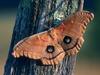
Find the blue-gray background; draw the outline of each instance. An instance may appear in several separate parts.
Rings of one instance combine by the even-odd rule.
[[[95,18],[93,22],[89,25],[85,35],[85,42],[83,46],[83,47],[78,55],[78,57],[75,71],[75,75],[84,75],[84,73],[86,73],[85,75],[100,75],[100,66],[99,68],[100,64],[100,24],[99,26],[100,22],[100,17],[99,19],[100,13],[100,7],[99,9],[100,0],[85,0],[85,4],[84,6],[85,8],[83,9],[91,11],[95,14]],[[13,30],[13,29],[15,22],[17,12],[17,8],[20,0],[0,0],[0,70],[1,68],[0,73],[0,75],[2,75],[3,71],[3,67],[5,63],[5,61],[7,57],[8,50],[10,43],[11,37]]]

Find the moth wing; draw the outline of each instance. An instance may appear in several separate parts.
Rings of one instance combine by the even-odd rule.
[[[42,56],[43,52],[48,44],[52,42],[48,40],[50,40],[50,39],[47,34],[47,32],[43,32],[45,33],[41,33],[33,35],[24,39],[20,41],[15,45],[13,54],[16,58],[17,57],[23,56],[35,59],[39,59],[42,58],[43,54]]]
[[[61,41],[62,39],[62,43],[61,44],[64,50],[68,55],[73,54],[77,54],[78,53],[80,48],[81,48],[84,41],[83,42],[84,38],[83,40],[83,35],[86,29],[88,23],[92,20],[93,20],[94,16],[93,13],[91,13],[87,11],[79,11],[73,14],[74,15],[69,16],[69,18],[62,23],[60,27],[58,27],[58,29],[59,31],[62,27],[63,29],[64,30],[60,32],[62,32],[60,35],[62,36]],[[71,41],[73,41],[68,44],[64,43],[64,41],[63,40],[65,36],[67,36],[71,37]],[[80,45],[78,49],[77,46],[79,45]],[[81,45],[80,43],[81,41]],[[68,48],[69,46],[69,50]]]
[[[48,65],[49,64],[55,64],[53,63],[57,64],[58,63],[63,59],[64,55],[64,51],[60,45],[59,45],[55,42],[54,41],[50,36],[48,33],[48,31],[45,31],[47,32],[43,32],[38,34],[33,35],[22,40],[15,45],[13,55],[14,57],[19,58],[20,56],[24,56],[32,59],[40,59],[43,63],[44,64]],[[47,48],[49,45],[54,47],[55,49],[55,51],[51,53],[47,52]],[[60,56],[61,59],[57,58]],[[49,63],[46,62],[47,60],[48,62]]]
[[[65,33],[66,32],[70,34],[74,35],[74,38],[76,35],[77,37],[82,36],[83,36],[84,31],[85,32],[88,22],[89,24],[91,20],[92,21],[94,17],[93,13],[92,13],[88,11],[79,11],[75,13],[70,16],[69,17],[69,18],[62,23],[65,25],[66,25]]]

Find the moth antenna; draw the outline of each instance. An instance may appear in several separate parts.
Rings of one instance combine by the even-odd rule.
[[[79,0],[78,12],[79,11],[83,11],[84,1],[85,0]]]

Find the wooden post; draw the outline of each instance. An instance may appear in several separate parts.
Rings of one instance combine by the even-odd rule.
[[[64,59],[60,64],[54,67],[52,66],[41,66],[37,65],[37,61],[36,61],[23,57],[16,59],[11,55],[11,54],[13,50],[14,45],[19,41],[24,38],[33,34],[47,30],[51,27],[56,26],[54,25],[59,25],[62,20],[66,18],[67,18],[67,16],[74,12],[78,9],[78,1],[80,0],[21,0],[18,8],[18,12],[17,14],[15,26],[13,32],[11,43],[9,50],[8,58],[6,64],[5,63],[4,75],[72,75],[73,70],[76,60],[76,56],[69,56]]]

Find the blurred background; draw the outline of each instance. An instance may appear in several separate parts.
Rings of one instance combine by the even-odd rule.
[[[99,19],[100,14],[100,10],[99,3],[100,5],[100,0],[85,0],[84,10],[88,10],[94,13],[95,14],[95,18],[90,24],[85,35],[85,42],[79,54],[78,53],[77,61],[74,73],[76,74],[74,75],[100,75],[100,24],[99,26],[100,22],[100,17]],[[4,65],[6,61],[8,53],[8,51],[10,43],[13,30],[13,28],[15,24],[16,16],[17,12],[17,8],[20,0],[0,0],[0,75],[3,75]]]

